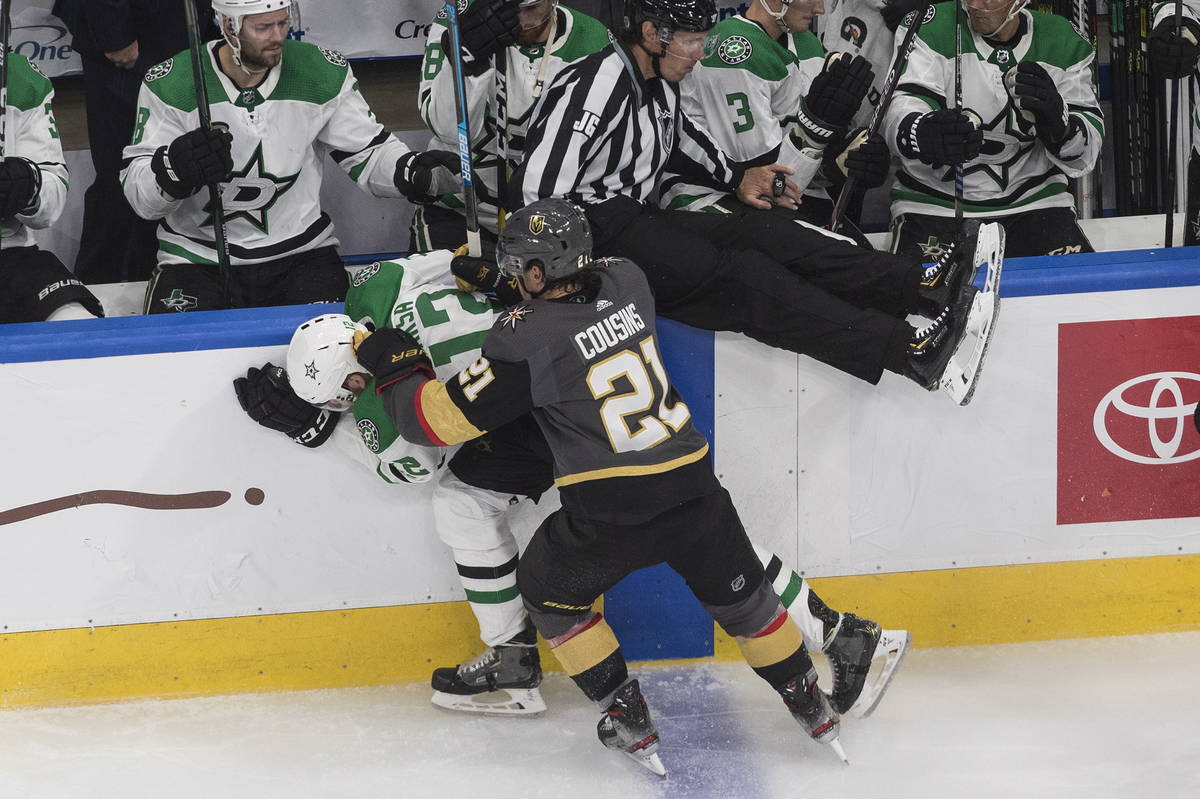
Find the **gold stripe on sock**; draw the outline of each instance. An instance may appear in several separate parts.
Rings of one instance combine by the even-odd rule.
[[[618,649],[619,644],[612,629],[602,617],[598,617],[598,621],[580,633],[553,648],[552,652],[568,674],[572,676],[578,675],[598,664]]]
[[[774,630],[759,637],[739,637],[735,639],[746,662],[753,668],[761,668],[775,664],[794,654],[803,644],[799,629],[785,616],[782,623]]]

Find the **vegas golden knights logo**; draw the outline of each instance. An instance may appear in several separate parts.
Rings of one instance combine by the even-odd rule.
[[[545,226],[545,218],[541,215],[535,215],[530,217],[529,224],[529,229],[530,233],[537,235],[541,234]]]

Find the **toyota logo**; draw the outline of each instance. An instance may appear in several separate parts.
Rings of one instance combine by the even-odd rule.
[[[1161,465],[1187,462],[1200,458],[1200,447],[1188,452],[1179,452],[1185,432],[1190,426],[1197,403],[1184,404],[1183,393],[1179,382],[1189,382],[1200,385],[1200,374],[1185,372],[1159,372],[1133,378],[1118,385],[1108,392],[1096,407],[1093,418],[1093,429],[1098,440],[1111,453],[1125,460],[1140,464]],[[1146,432],[1153,456],[1135,453],[1118,444],[1108,430],[1106,419],[1109,408],[1125,416],[1146,421]],[[1125,396],[1128,389],[1146,384],[1152,384],[1147,405],[1138,405],[1127,400]],[[1172,422],[1174,426],[1172,436],[1166,441],[1160,437],[1159,422]]]

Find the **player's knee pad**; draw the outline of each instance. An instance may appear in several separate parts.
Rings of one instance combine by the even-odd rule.
[[[466,484],[447,469],[438,474],[432,497],[432,506],[437,534],[445,544],[455,550],[490,550],[503,549],[516,555],[517,543],[504,515],[509,506],[511,496]]]
[[[745,598],[731,605],[718,605],[704,604],[706,611],[713,617],[726,633],[733,637],[751,636],[759,632],[770,623],[781,606],[778,596],[764,577],[759,585]]]

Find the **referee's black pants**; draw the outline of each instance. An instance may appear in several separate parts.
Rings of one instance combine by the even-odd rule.
[[[902,372],[907,344],[914,331],[904,318],[916,309],[921,268],[915,260],[860,248],[817,227],[798,221],[793,212],[747,209],[731,214],[663,210],[640,205],[624,197],[587,208],[597,256],[624,256],[642,267],[655,294],[658,314],[702,329],[740,332],[763,343],[806,355],[870,383],[878,382],[884,369]]]

